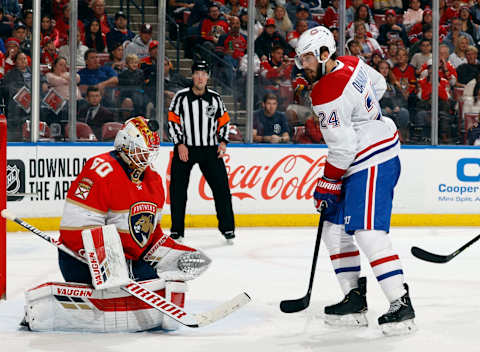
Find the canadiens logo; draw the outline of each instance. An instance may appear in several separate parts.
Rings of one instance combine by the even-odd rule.
[[[129,217],[129,221],[130,233],[135,242],[141,247],[144,247],[148,241],[151,234],[154,230],[155,226],[155,218],[157,211],[157,205],[153,203],[149,202],[139,202],[134,204],[130,208]]]

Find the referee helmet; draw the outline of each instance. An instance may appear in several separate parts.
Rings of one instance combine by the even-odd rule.
[[[204,71],[208,73],[209,73],[209,67],[207,61],[203,60],[198,60],[193,62],[191,69],[192,70],[192,74],[196,71]]]

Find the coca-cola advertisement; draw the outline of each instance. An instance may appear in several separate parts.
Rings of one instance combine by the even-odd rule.
[[[252,158],[253,153],[246,153],[244,149],[230,148],[224,156],[234,208],[237,213],[247,213],[261,211],[265,213],[312,213],[312,197],[315,186],[315,180],[322,175],[327,153],[327,148],[290,149],[270,148],[262,148],[254,152],[255,158]],[[194,168],[190,180],[188,210],[194,214],[203,214],[209,206],[206,202],[210,203],[213,210],[212,194],[209,186],[199,170]],[[173,152],[170,152],[166,176],[167,205],[171,203],[168,193],[170,178],[170,168]]]

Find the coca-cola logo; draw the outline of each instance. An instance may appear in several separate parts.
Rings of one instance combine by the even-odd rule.
[[[323,155],[317,159],[312,158],[304,154],[288,154],[283,156],[277,160],[269,160],[261,161],[257,164],[246,164],[232,163],[230,154],[226,154],[224,158],[232,196],[241,200],[246,199],[259,199],[270,200],[279,199],[284,200],[288,199],[305,200],[311,199],[316,185],[316,180],[320,177],[326,161],[326,155]],[[206,179],[202,176],[199,183],[199,194],[202,199],[208,200],[212,200],[210,189],[206,187]],[[170,161],[167,170],[167,203],[170,203],[170,198],[168,194],[168,188],[170,181],[170,170],[171,160],[173,153],[170,154]]]

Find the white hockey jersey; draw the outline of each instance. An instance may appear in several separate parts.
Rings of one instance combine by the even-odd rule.
[[[328,154],[327,161],[337,169],[346,170],[344,177],[388,160],[398,155],[400,148],[397,128],[392,120],[387,117],[382,116],[379,102],[386,89],[385,77],[356,57],[350,56],[342,56],[337,59],[337,65],[332,72],[324,76],[314,84],[311,94],[312,106],[314,111],[318,117],[323,137],[328,147]]]

